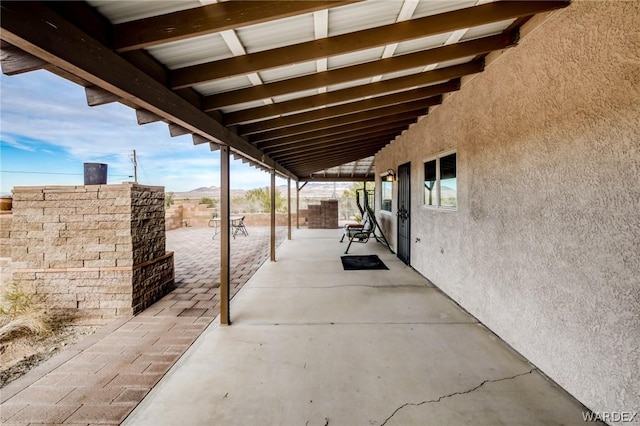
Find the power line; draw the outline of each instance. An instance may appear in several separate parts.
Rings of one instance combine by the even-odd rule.
[[[3,173],[26,174],[30,174],[53,175],[60,175],[79,176],[83,176],[83,173],[72,173],[52,172],[48,172],[26,171],[9,171],[1,170],[0,172]],[[127,175],[109,175],[112,177],[131,177],[133,176]]]

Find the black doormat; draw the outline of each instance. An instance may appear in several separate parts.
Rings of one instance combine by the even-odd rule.
[[[377,255],[353,255],[351,256],[341,256],[341,260],[343,265],[344,270],[388,270],[388,268],[380,259]]]

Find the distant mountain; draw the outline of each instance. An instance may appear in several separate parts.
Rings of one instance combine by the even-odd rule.
[[[179,192],[173,192],[176,199],[183,199],[220,198],[220,187],[214,186],[208,187],[200,187],[189,191]],[[243,196],[246,192],[246,190],[238,189],[231,189],[231,196]]]
[[[339,182],[335,183],[327,182],[309,182],[301,191],[301,197],[322,198],[331,198],[335,192],[339,198],[342,195],[343,191],[349,189],[354,184],[351,182]],[[187,199],[214,198],[220,198],[220,187],[214,186],[196,188],[189,191],[179,192],[174,192],[175,199]],[[231,197],[244,196],[248,190],[240,189],[231,189]],[[286,196],[287,190],[287,185],[280,185],[275,188],[281,193]],[[295,197],[295,185],[292,184],[292,196]]]
[[[208,187],[201,187],[194,189],[188,192],[204,192],[219,191],[220,188],[215,186],[210,186]]]

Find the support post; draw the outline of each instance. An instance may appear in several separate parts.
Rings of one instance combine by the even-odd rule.
[[[363,202],[365,206],[368,206],[368,201],[367,186],[367,182],[365,181],[363,181]],[[366,211],[366,208],[365,209]]]
[[[287,215],[288,219],[287,224],[288,222],[288,240],[292,240],[291,227],[292,223],[291,222],[291,179],[287,177]]]
[[[300,190],[299,185],[299,181],[296,181],[296,229],[300,229],[300,210],[299,205],[300,207],[299,198],[299,194]]]
[[[275,170],[271,170],[271,192],[270,201],[271,219],[270,242],[270,261],[276,261],[275,250],[275,235],[276,213],[275,192],[276,188],[275,181]]]
[[[230,302],[230,175],[230,151],[228,146],[222,145],[220,149],[221,177],[220,221],[220,324],[229,326],[230,322],[229,306]]]

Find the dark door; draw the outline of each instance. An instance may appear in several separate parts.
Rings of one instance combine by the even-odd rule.
[[[399,166],[398,171],[398,185],[397,238],[398,245],[397,248],[397,254],[398,258],[408,265],[410,264],[410,213],[411,209],[410,202],[410,162]]]

